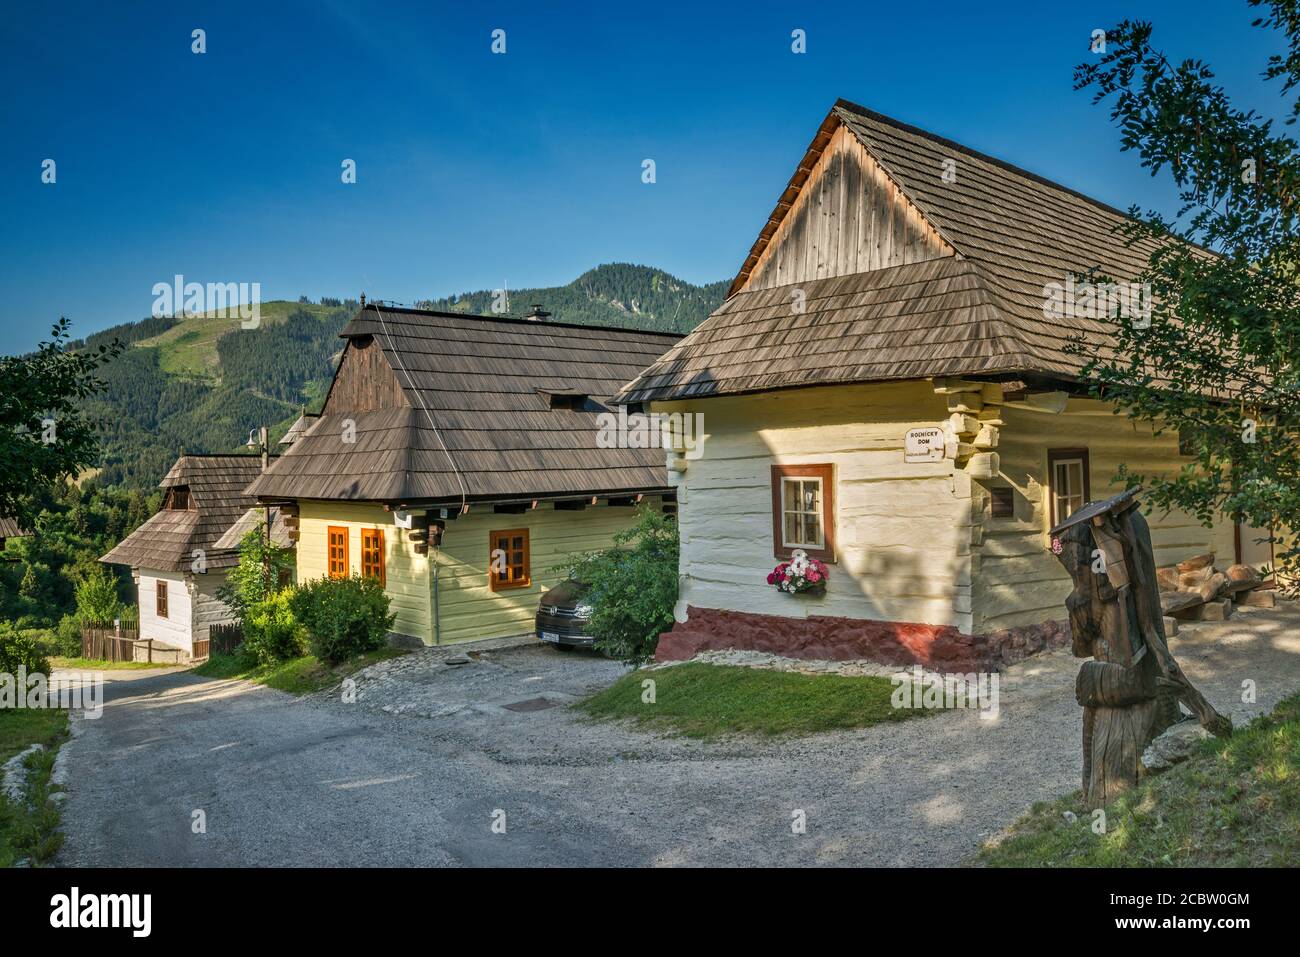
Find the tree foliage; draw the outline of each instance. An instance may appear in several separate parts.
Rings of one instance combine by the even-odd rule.
[[[87,351],[68,350],[68,321],[62,318],[53,326],[51,338],[39,344],[37,351],[26,356],[0,356],[0,459],[5,465],[0,471],[0,514],[29,520],[25,510],[28,497],[36,486],[51,487],[95,464],[99,456],[94,421],[79,405],[103,385],[96,374],[100,367],[118,355],[122,347],[116,342]]]
[[[1283,125],[1234,104],[1207,64],[1195,58],[1174,62],[1154,44],[1151,24],[1126,21],[1107,31],[1098,55],[1076,68],[1076,88],[1091,90],[1121,131],[1121,149],[1135,153],[1151,174],[1171,177],[1182,202],[1172,217],[1134,207],[1124,237],[1150,253],[1142,276],[1117,278],[1151,284],[1151,315],[1118,318],[1114,353],[1098,353],[1087,343],[1076,343],[1076,352],[1093,356],[1084,369],[1098,395],[1114,401],[1129,417],[1153,423],[1158,432],[1177,432],[1189,461],[1178,474],[1163,476],[1122,472],[1130,484],[1143,484],[1155,506],[1184,509],[1209,525],[1219,512],[1258,527],[1300,528],[1300,241],[1297,236],[1300,159],[1295,138],[1280,129],[1300,115],[1295,85],[1300,77],[1300,18],[1296,0],[1250,0],[1265,11],[1254,23],[1282,38],[1289,53],[1270,58],[1264,77],[1275,81],[1289,117]]]
[[[251,607],[272,597],[280,587],[281,580],[296,567],[295,551],[267,541],[263,529],[259,527],[245,534],[238,548],[239,563],[228,572],[226,580],[217,590],[218,597],[231,607],[237,619],[243,621]]]
[[[592,625],[597,649],[625,661],[639,663],[653,657],[660,634],[672,628],[678,591],[679,539],[675,518],[649,507],[643,507],[638,511],[636,524],[617,533],[610,548],[573,557],[564,565],[570,576],[591,586],[586,598],[592,607]]]

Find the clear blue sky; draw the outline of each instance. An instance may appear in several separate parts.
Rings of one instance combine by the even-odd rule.
[[[1087,56],[1090,31],[1130,15],[1155,21],[1157,41],[1175,56],[1199,55],[1211,62],[1239,102],[1277,113],[1277,91],[1257,77],[1276,40],[1249,25],[1255,13],[1243,0],[1058,3],[685,3],[587,4],[560,2],[444,4],[307,0],[11,4],[0,26],[0,352],[26,351],[64,314],[78,335],[149,315],[153,285],[180,273],[193,282],[261,282],[263,299],[367,295],[404,302],[476,289],[561,284],[602,261],[652,264],[695,283],[731,277],[832,102],[840,95],[1005,159],[1123,208],[1136,201],[1171,210],[1170,193],[1121,152],[1105,111],[1071,89],[1072,66]],[[340,183],[340,163],[356,160],[358,184]],[[807,54],[790,53],[790,33],[807,30]],[[507,54],[489,52],[493,29],[506,29]],[[57,184],[41,184],[41,163],[57,160]],[[644,158],[657,161],[657,184],[640,182]],[[207,53],[190,53],[194,28],[206,29]]]

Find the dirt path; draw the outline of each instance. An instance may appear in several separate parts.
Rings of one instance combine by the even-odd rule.
[[[361,701],[346,705],[335,694],[303,700],[241,682],[205,681],[186,674],[113,678],[104,714],[67,745],[70,791],[63,818],[67,841],[59,863],[71,865],[484,865],[488,864],[727,865],[948,865],[958,862],[1032,804],[1078,787],[1081,714],[1072,697],[1077,663],[1062,651],[1019,664],[1001,680],[1001,716],[990,722],[970,711],[794,740],[745,739],[707,744],[585,721],[563,706],[515,712],[503,705],[542,698],[563,702],[610,681],[622,669],[612,662],[531,647],[497,652],[457,668],[432,655],[411,656],[360,683]],[[1241,722],[1300,690],[1300,609],[1290,606],[1200,626],[1171,643],[1185,670],[1221,710]],[[807,813],[807,834],[795,835],[790,826],[795,809]],[[1255,681],[1257,702],[1242,703],[1242,682]],[[506,833],[493,833],[494,812],[505,811]],[[207,833],[194,833],[195,811],[202,811]]]

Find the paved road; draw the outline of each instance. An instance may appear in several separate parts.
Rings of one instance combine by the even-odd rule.
[[[533,647],[493,653],[456,669],[433,656],[409,656],[388,676],[362,683],[362,700],[348,705],[333,694],[300,699],[242,682],[204,680],[188,674],[111,673],[103,717],[80,721],[79,734],[66,745],[70,792],[65,808],[63,865],[604,865],[749,864],[951,865],[1036,802],[1078,787],[1080,715],[1072,696],[1076,662],[1059,652],[1016,665],[1002,680],[1001,717],[989,722],[963,712],[794,740],[747,739],[705,744],[585,721],[563,706],[517,713],[501,705],[541,697],[563,701],[612,680],[620,666],[602,660]],[[1300,690],[1300,610],[1289,608],[1202,627],[1173,645],[1186,671],[1221,709],[1241,720]],[[1238,701],[1245,678],[1258,684],[1257,704]],[[807,813],[807,833],[793,834],[790,824],[796,808]],[[492,832],[493,813],[505,811],[505,834]],[[194,812],[203,811],[207,833],[193,833]]]

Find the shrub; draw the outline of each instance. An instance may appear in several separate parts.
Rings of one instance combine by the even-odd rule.
[[[310,651],[320,660],[334,664],[382,646],[396,616],[389,614],[389,598],[377,580],[354,575],[348,578],[334,579],[326,578],[308,582],[292,594],[291,605],[294,614],[307,629]]]
[[[117,595],[116,583],[113,577],[103,567],[97,567],[88,572],[76,586],[75,594],[77,615],[82,624],[94,627],[107,627],[120,615],[121,605]]]
[[[243,626],[244,637],[241,655],[260,664],[269,664],[283,661],[303,655],[306,650],[306,641],[303,627],[291,609],[293,589],[283,589],[265,600],[255,603],[246,610]]]
[[[228,572],[226,581],[217,590],[217,596],[230,606],[238,620],[243,621],[252,606],[269,598],[279,589],[282,572],[291,571],[295,565],[295,554],[293,550],[266,543],[260,527],[249,531],[241,541],[238,549],[239,564]]]
[[[40,672],[48,675],[50,666],[36,636],[32,634],[20,632],[7,623],[0,623],[0,673],[16,675],[21,666],[29,674]]]
[[[54,631],[54,653],[66,657],[79,657],[82,651],[80,624],[76,616],[72,615],[65,615],[59,622]]]
[[[659,634],[673,627],[678,588],[678,528],[673,518],[644,506],[638,513],[636,525],[615,534],[613,547],[601,551],[573,557],[564,566],[572,577],[589,585],[588,600],[593,608],[591,627],[599,650],[629,663],[641,663],[653,657]]]

